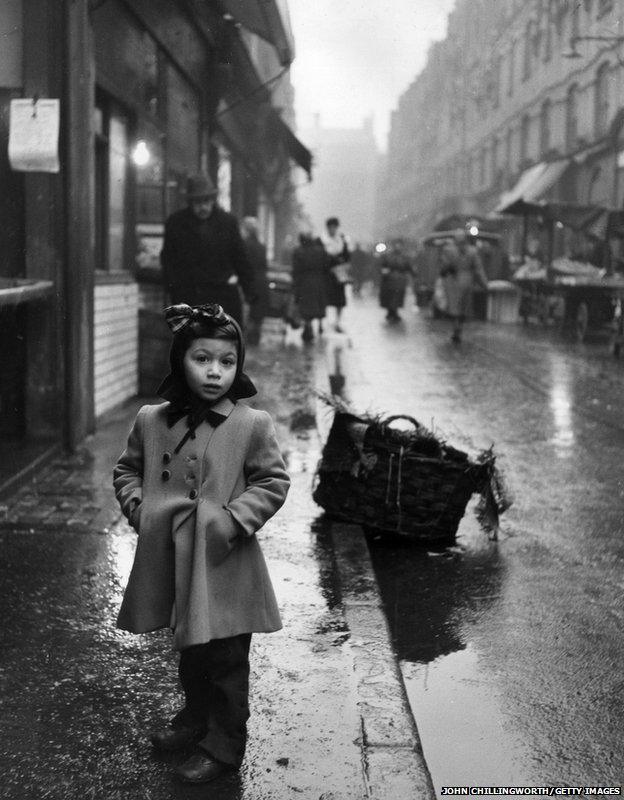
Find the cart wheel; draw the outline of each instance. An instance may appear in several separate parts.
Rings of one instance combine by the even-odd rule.
[[[588,308],[587,303],[581,302],[578,307],[577,311],[574,331],[576,340],[581,343],[584,339],[587,331],[588,323]]]

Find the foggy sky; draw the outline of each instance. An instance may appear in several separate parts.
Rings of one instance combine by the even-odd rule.
[[[295,106],[299,128],[310,127],[314,113],[320,113],[322,127],[360,127],[364,118],[374,113],[376,139],[381,149],[385,150],[390,111],[395,108],[400,95],[426,63],[427,50],[431,41],[445,38],[447,14],[454,4],[453,0],[290,0],[289,5],[296,47],[296,56],[291,73],[295,93]]]

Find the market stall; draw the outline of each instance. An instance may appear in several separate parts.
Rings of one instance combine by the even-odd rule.
[[[624,275],[616,270],[623,237],[622,212],[595,205],[584,206],[570,203],[530,203],[520,200],[505,208],[504,213],[520,215],[525,219],[525,232],[530,218],[538,219],[544,235],[541,242],[525,234],[524,261],[514,274],[513,279],[522,292],[520,315],[526,322],[535,317],[542,324],[553,324],[578,341],[583,341],[588,334],[608,335],[615,354],[619,356],[621,332],[621,307],[624,294]],[[566,252],[564,256],[553,257],[556,249]]]

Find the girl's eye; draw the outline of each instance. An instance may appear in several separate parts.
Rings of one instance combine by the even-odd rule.
[[[225,359],[222,363],[226,366],[228,366],[229,367],[234,365],[235,363],[233,360],[229,359]]]

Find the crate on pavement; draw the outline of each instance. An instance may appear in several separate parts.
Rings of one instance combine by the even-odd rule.
[[[474,461],[465,453],[446,444],[412,418],[400,415],[380,419],[364,417],[337,408],[317,472],[313,498],[332,518],[358,524],[371,531],[399,534],[424,543],[448,544],[453,542],[468,502],[474,493],[481,494],[477,515],[483,527],[495,536],[498,530],[498,515],[510,504],[491,450],[484,451]],[[409,431],[394,429],[391,424],[395,419],[407,419],[414,429]]]

